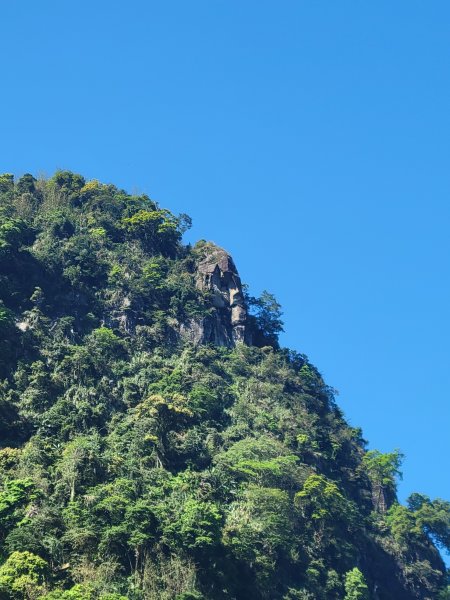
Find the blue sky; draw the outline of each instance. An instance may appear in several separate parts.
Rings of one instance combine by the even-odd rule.
[[[210,239],[230,250],[254,295],[268,288],[283,305],[286,331],[281,342],[307,354],[339,394],[338,401],[352,425],[361,426],[372,448],[388,451],[399,447],[406,455],[400,497],[415,491],[450,499],[446,462],[449,455],[450,325],[449,209],[450,185],[450,3],[442,1],[311,1],[219,0],[58,2],[25,0],[2,5],[0,124],[0,172],[48,174],[61,167],[135,191],[145,191],[161,205],[193,216],[194,226],[187,239]]]

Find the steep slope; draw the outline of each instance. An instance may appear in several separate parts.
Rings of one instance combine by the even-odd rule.
[[[136,196],[70,172],[58,172],[48,181],[2,175],[0,183],[0,599],[92,600],[197,599],[354,599],[393,600],[449,598],[445,568],[436,546],[450,547],[450,503],[413,493],[406,507],[397,503],[395,482],[402,455],[367,452],[360,430],[349,427],[335,402],[333,392],[304,355],[279,347],[280,307],[270,293],[254,299],[245,292],[232,257],[209,241],[186,247],[180,240],[190,221],[186,215],[176,217],[144,195]]]

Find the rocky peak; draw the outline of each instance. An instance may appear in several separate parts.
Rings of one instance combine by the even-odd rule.
[[[182,335],[195,343],[211,343],[222,346],[232,347],[238,343],[243,343],[247,341],[246,325],[247,321],[247,310],[243,294],[241,281],[233,259],[225,250],[209,242],[200,242],[194,250],[197,257],[195,278],[197,288],[202,291],[211,293],[212,313],[198,320],[192,320],[182,327]]]

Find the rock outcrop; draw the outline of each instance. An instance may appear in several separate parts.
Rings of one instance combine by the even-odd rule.
[[[196,247],[197,259],[195,278],[198,289],[211,295],[211,313],[199,319],[193,319],[182,326],[181,332],[184,337],[197,344],[206,344],[211,343],[221,346],[232,347],[239,343],[248,343],[247,320],[247,309],[244,298],[241,281],[236,267],[232,258],[225,250],[209,242],[203,242]]]

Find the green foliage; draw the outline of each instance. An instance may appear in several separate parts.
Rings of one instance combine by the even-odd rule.
[[[296,488],[300,486],[304,479],[304,473],[298,466],[299,458],[292,454],[287,454],[287,449],[274,438],[265,435],[258,438],[245,438],[236,442],[225,452],[218,454],[215,459],[216,464],[222,470],[226,470],[234,479],[252,481],[269,487],[277,485]]]
[[[414,493],[408,498],[407,503],[409,508],[413,513],[416,526],[422,531],[433,539],[433,541],[450,552],[450,502],[438,498],[433,500],[424,495]]]
[[[266,585],[268,579],[281,561],[290,555],[292,548],[293,517],[292,512],[292,506],[286,491],[275,488],[264,488],[250,484],[243,492],[240,499],[231,505],[223,533],[225,545],[229,547],[237,558],[253,566],[256,572],[257,582],[260,586]]]
[[[399,450],[395,450],[390,453],[382,453],[377,450],[371,450],[366,453],[363,458],[362,465],[370,479],[372,486],[372,493],[374,506],[377,511],[384,512],[387,510],[389,504],[395,496],[396,490],[396,477],[402,477],[400,469],[403,458],[403,456]]]
[[[154,289],[161,289],[165,278],[165,274],[164,263],[160,260],[154,259],[146,263],[143,268],[143,277],[146,283],[147,283]]]
[[[190,550],[203,550],[220,543],[222,516],[216,505],[210,502],[199,501],[193,498],[188,498],[182,505],[178,507],[175,513],[163,528],[163,534],[168,542],[175,549],[178,547]]]
[[[100,440],[97,434],[89,436],[83,436],[79,435],[65,445],[61,457],[55,464],[56,472],[59,476],[59,483],[66,487],[70,501],[74,501],[78,485],[82,482],[85,482],[91,476],[93,480],[98,467],[98,460],[100,448]]]
[[[400,543],[414,537],[420,536],[421,531],[417,528],[413,513],[405,506],[396,503],[387,511],[386,521],[390,528],[393,536]]]
[[[15,182],[11,175],[0,175],[0,598],[10,600],[335,600],[373,597],[415,599],[446,597],[447,578],[436,547],[449,548],[449,502],[415,494],[404,507],[396,501],[396,485],[401,459],[400,453],[365,452],[360,430],[349,427],[335,403],[334,394],[306,356],[277,346],[282,327],[280,304],[265,291],[259,299],[249,297],[252,344],[230,348],[191,344],[180,332],[215,326],[217,318],[226,311],[210,291],[198,287],[198,264],[217,248],[208,242],[185,247],[180,240],[191,220],[185,215],[175,216],[145,195],[130,195],[117,187],[60,170],[50,180],[38,180],[28,173]]]
[[[252,340],[255,345],[262,346],[272,346],[278,349],[278,336],[283,330],[281,306],[276,300],[273,294],[264,290],[259,298],[255,298],[247,295],[247,301],[251,312]]]
[[[67,590],[56,590],[41,597],[40,600],[129,600],[126,596],[121,595],[117,593],[105,593],[100,594],[96,593],[92,586],[80,584],[78,584]]]
[[[149,251],[162,251],[164,254],[171,255],[175,252],[176,246],[179,240],[179,222],[167,210],[150,210],[142,209],[131,216],[122,219],[122,226],[124,230],[133,235],[138,237],[143,243],[145,248]]]
[[[445,589],[440,592],[438,596],[438,600],[449,600],[450,598],[450,586],[447,586]]]
[[[0,493],[0,540],[9,530],[13,525],[24,517],[23,509],[31,501],[36,498],[36,489],[35,485],[31,479],[15,479],[13,480],[6,480]]]
[[[8,256],[13,252],[17,251],[22,244],[30,243],[31,239],[31,231],[24,221],[18,218],[12,218],[5,215],[0,208],[0,259]]]
[[[32,600],[37,598],[41,595],[45,588],[44,586],[48,570],[48,566],[45,560],[29,552],[26,551],[22,552],[13,552],[2,566],[0,566],[0,593],[6,598],[16,599],[20,600],[26,598]]]
[[[27,193],[32,194],[36,192],[36,186],[37,180],[30,174],[26,172],[18,181],[16,187],[18,193],[23,194]]]
[[[174,598],[186,600],[205,600],[206,597],[198,591],[197,584],[196,568],[191,560],[185,558],[175,554],[167,556],[161,553],[155,556],[154,560],[149,560],[144,570],[143,577],[143,586],[144,598],[150,600],[173,600]]]
[[[81,175],[73,173],[74,172],[60,170],[56,172],[54,176],[51,178],[50,183],[53,183],[66,193],[74,193],[78,192],[82,189],[85,184],[85,179]]]
[[[344,600],[370,600],[369,591],[363,575],[359,569],[356,567],[348,572],[345,577],[345,590],[346,594]]]
[[[123,349],[123,344],[119,337],[110,329],[106,327],[100,327],[100,328],[93,330],[90,335],[86,339],[86,344],[93,353],[97,353],[101,356],[105,357],[110,356],[117,356]]]
[[[377,450],[371,450],[364,455],[363,464],[372,480],[383,487],[389,487],[395,489],[395,478],[401,475],[400,467],[403,459],[403,456],[398,449],[390,453],[381,453]]]
[[[351,502],[344,497],[336,484],[325,477],[321,475],[312,474],[307,479],[301,491],[296,494],[296,499],[297,503],[304,515],[313,520],[316,520],[320,522],[327,521],[331,522],[335,519],[344,519],[350,521],[353,519],[354,508]]]
[[[14,319],[13,312],[5,307],[2,302],[0,304],[0,332],[4,332],[8,330],[12,327],[14,323]]]
[[[450,502],[439,499],[432,500],[428,497],[420,494],[414,493],[407,500],[408,507],[395,503],[390,509],[387,516],[387,522],[395,539],[400,543],[406,544],[412,538],[420,539],[425,536],[433,540],[434,543],[450,552]]]

